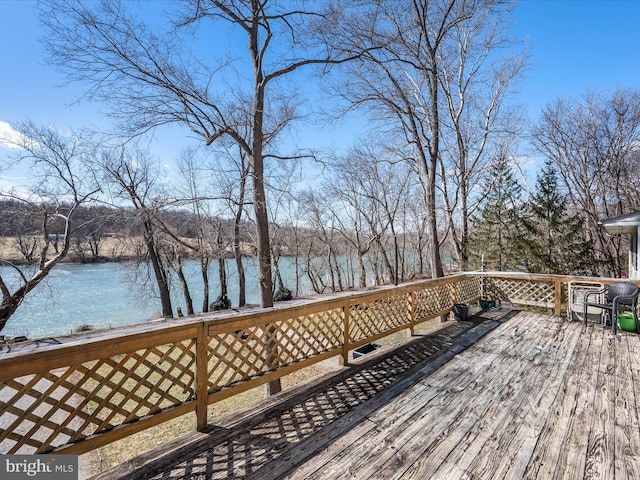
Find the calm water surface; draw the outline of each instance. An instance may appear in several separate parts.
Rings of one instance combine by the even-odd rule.
[[[31,339],[54,337],[71,333],[84,325],[90,325],[94,328],[106,328],[140,323],[161,317],[160,303],[157,298],[142,295],[142,289],[131,281],[133,267],[126,263],[109,263],[105,264],[69,265],[56,266],[46,281],[31,292],[0,333],[9,336],[25,335]],[[202,305],[202,291],[198,263],[194,262],[186,266],[195,310],[200,313]],[[247,281],[247,303],[259,303],[255,266],[250,260],[245,265]],[[229,296],[235,306],[238,300],[237,278],[234,261],[227,262],[229,281]],[[295,290],[295,275],[291,261],[282,259],[281,268],[288,288]],[[210,302],[219,295],[218,272],[215,264],[210,271]],[[187,312],[178,285],[175,280],[172,287],[173,308],[182,307]],[[0,267],[3,278],[11,278],[12,272],[8,267]],[[308,287],[303,285],[300,294],[310,294]]]

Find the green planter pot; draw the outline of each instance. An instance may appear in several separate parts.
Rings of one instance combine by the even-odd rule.
[[[633,314],[632,312],[619,312],[618,315],[618,327],[622,330],[633,332],[637,331],[636,330],[636,325]]]

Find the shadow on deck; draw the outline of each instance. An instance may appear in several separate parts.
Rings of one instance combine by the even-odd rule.
[[[464,322],[453,323],[434,333],[414,337],[393,350],[386,349],[367,356],[362,360],[336,372],[332,372],[253,406],[239,415],[234,415],[213,425],[205,432],[190,434],[94,477],[94,479],[152,479],[281,478],[296,465],[311,458],[344,435],[355,424],[360,422],[395,396],[444,364],[501,323],[517,314],[516,310],[505,309],[494,312],[482,312]]]

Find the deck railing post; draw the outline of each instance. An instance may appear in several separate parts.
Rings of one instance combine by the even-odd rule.
[[[453,308],[456,303],[458,303],[458,284],[459,280],[455,280],[454,282],[448,284],[450,296],[451,309],[447,319],[451,320],[451,312],[453,312]]]
[[[342,356],[343,364],[348,364],[348,356],[350,339],[349,336],[350,310],[350,301],[348,298],[343,305],[343,349]]]
[[[560,278],[556,277],[554,280],[555,285],[554,304],[554,315],[559,317],[561,313],[562,293],[562,284]]]
[[[201,322],[198,329],[198,333],[196,339],[196,363],[195,361],[196,388],[195,427],[196,431],[203,431],[207,426],[208,422],[207,418],[208,400],[208,363],[207,354],[208,340],[207,329],[204,322]]]
[[[410,325],[410,335],[413,336],[415,335],[415,287],[413,287],[407,295],[407,302],[408,314]]]

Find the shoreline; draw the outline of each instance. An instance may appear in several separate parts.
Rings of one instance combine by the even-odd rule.
[[[65,258],[61,260],[59,264],[87,264],[133,262],[141,261],[144,257],[137,253],[138,247],[142,241],[140,237],[107,237],[100,242],[99,254],[97,256],[92,254],[90,249],[86,245],[73,244]],[[41,248],[35,249],[32,256],[33,260],[29,261],[21,252],[18,243],[17,237],[0,237],[0,265],[13,266],[38,265]],[[251,258],[249,246],[245,245],[243,249],[243,258]],[[183,260],[198,260],[197,256],[186,255]],[[226,259],[234,258],[233,252],[227,251],[224,257]]]

